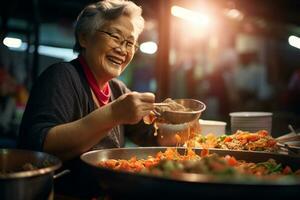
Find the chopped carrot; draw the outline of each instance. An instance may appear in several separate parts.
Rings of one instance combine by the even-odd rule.
[[[231,142],[232,140],[232,138],[230,137],[226,137],[224,140],[224,142]]]
[[[207,157],[205,156],[209,155],[209,149],[205,148],[203,149],[202,150],[200,156],[203,157]]]
[[[268,131],[264,130],[260,130],[262,131],[258,131],[258,135],[261,137],[264,137],[269,135]]]
[[[238,162],[237,161],[233,156],[226,155],[225,158],[227,162],[230,166],[233,166],[237,165]]]
[[[292,173],[292,172],[291,168],[288,166],[286,166],[283,170],[283,174],[287,174],[285,175],[290,174]]]
[[[175,134],[176,143],[181,143],[181,137],[177,134]]]

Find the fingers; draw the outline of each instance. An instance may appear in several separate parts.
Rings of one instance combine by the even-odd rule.
[[[154,109],[154,105],[153,104],[155,101],[155,95],[152,93],[147,92],[145,93],[138,93],[140,102],[141,102],[140,107],[142,111],[146,111],[148,115],[148,112]]]
[[[119,97],[114,106],[116,115],[122,119],[122,122],[131,124],[136,123],[141,120],[144,116],[148,115],[154,108],[155,96],[153,93],[145,92],[147,93],[132,92],[123,95]]]
[[[155,95],[152,93],[146,92],[144,93],[138,93],[140,96],[140,100],[144,102],[153,103],[155,102]]]
[[[125,94],[133,97],[133,99],[140,100],[141,102],[154,103],[155,101],[155,95],[153,93],[147,92],[142,93],[138,92],[133,92]]]
[[[135,92],[130,92],[132,93],[127,93],[126,96],[130,99],[132,100],[130,101],[137,101],[141,103],[149,103],[153,104],[155,101],[155,95],[152,93],[147,92],[143,93]]]

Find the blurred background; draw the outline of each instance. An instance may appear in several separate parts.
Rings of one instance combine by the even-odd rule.
[[[145,29],[139,39],[140,47],[133,61],[120,78],[124,81],[131,90],[140,91],[151,91],[157,95],[157,102],[169,97],[174,98],[193,98],[203,101],[208,106],[201,118],[206,119],[227,121],[227,131],[230,132],[230,122],[229,113],[236,111],[258,111],[273,112],[273,130],[271,134],[275,137],[290,132],[287,125],[291,124],[295,129],[300,128],[300,19],[299,11],[300,1],[296,0],[150,0],[133,0],[143,8],[143,15],[146,21]],[[78,56],[71,51],[74,43],[73,30],[75,19],[84,6],[95,1],[85,0],[3,0],[0,10],[0,112],[0,146],[13,146],[18,133],[18,129],[30,90],[38,75],[50,65],[59,61],[70,61]]]

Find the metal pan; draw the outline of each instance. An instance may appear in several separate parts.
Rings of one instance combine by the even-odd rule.
[[[0,149],[0,200],[21,200],[44,199],[53,199],[53,179],[61,175],[54,175],[54,171],[58,169],[62,164],[60,160],[54,156],[41,152],[37,152],[33,151],[16,149]],[[25,165],[35,167],[31,169],[23,169]]]
[[[120,199],[128,198],[129,199],[156,199],[168,198],[179,199],[183,198],[186,199],[194,197],[201,197],[237,199],[243,197],[243,199],[252,198],[278,198],[295,197],[300,195],[300,181],[295,181],[290,183],[270,182],[265,182],[261,184],[257,183],[252,183],[245,181],[241,182],[225,181],[214,182],[204,175],[187,174],[174,178],[157,177],[155,176],[132,173],[111,170],[96,166],[100,161],[108,159],[128,159],[135,155],[138,158],[145,158],[150,155],[154,155],[160,151],[164,152],[167,148],[159,147],[150,147],[146,148],[131,148],[99,150],[88,152],[82,155],[81,159],[85,165],[86,169],[94,179],[101,189],[103,189],[109,194],[115,198]],[[254,162],[263,162],[270,158],[272,158],[284,165],[288,165],[295,169],[300,167],[300,159],[296,157],[271,153],[240,151],[233,151],[213,149],[209,151],[218,154],[222,156],[226,155],[230,155],[234,156],[238,159]],[[184,152],[184,148],[179,148],[179,152]],[[196,149],[198,154],[202,149]]]

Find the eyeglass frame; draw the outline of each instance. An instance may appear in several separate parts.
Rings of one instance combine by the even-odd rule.
[[[97,32],[103,33],[109,36],[111,40],[113,40],[115,43],[119,45],[119,46],[116,47],[120,47],[122,46],[125,41],[126,43],[125,42],[126,51],[128,52],[133,50],[134,54],[139,48],[139,45],[136,41],[135,43],[127,39],[122,35],[118,33],[114,32],[110,32],[102,30],[97,30]],[[128,49],[128,44],[129,44],[132,43],[133,47],[132,49]],[[117,38],[114,34],[118,34],[120,37],[121,38]]]

